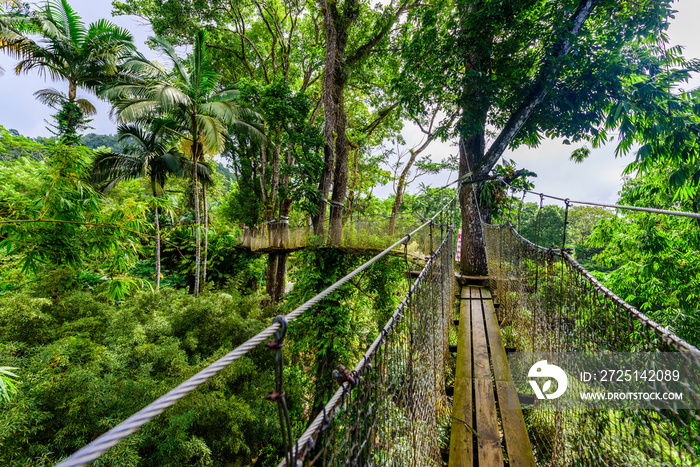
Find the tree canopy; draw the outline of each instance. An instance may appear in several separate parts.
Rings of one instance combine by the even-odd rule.
[[[134,49],[130,33],[103,19],[87,25],[66,0],[51,0],[33,7],[8,0],[0,18],[0,50],[17,59],[17,73],[35,72],[68,85],[67,91],[44,89],[35,95],[56,110],[57,137],[30,139],[0,125],[0,445],[1,465],[53,464],[198,371],[362,264],[370,255],[423,224],[458,195],[462,212],[444,212],[398,251],[390,252],[300,317],[286,335],[285,395],[296,436],[322,408],[337,386],[332,370],[355,363],[412,287],[414,271],[425,266],[435,236],[462,224],[462,274],[488,273],[481,222],[512,222],[526,239],[548,248],[565,248],[618,295],[694,345],[700,343],[696,291],[700,282],[700,221],[594,207],[541,205],[522,201],[536,174],[503,157],[508,150],[559,137],[575,162],[619,133],[617,156],[635,153],[619,196],[622,204],[700,212],[700,91],[681,89],[700,65],[667,45],[666,29],[672,16],[672,0],[448,0],[371,2],[367,0],[113,1],[115,14],[135,14],[150,21],[155,35],[148,43],[160,56],[152,61]],[[277,466],[283,450],[275,406],[262,399],[271,386],[270,352],[257,347],[100,459],[101,465]],[[94,109],[79,89],[109,101],[118,135],[82,134]],[[410,185],[422,174],[458,170],[458,181],[436,187]],[[430,146],[438,140],[455,142],[456,156],[437,158]],[[394,195],[377,196],[379,185],[393,184]],[[567,285],[547,270],[549,285]],[[672,427],[692,432],[698,420]],[[547,433],[557,428],[531,417]],[[416,126],[415,135],[403,135],[408,122]],[[403,401],[388,401],[400,412]]]

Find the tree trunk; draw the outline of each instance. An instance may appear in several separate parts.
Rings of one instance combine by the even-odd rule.
[[[201,286],[202,288],[206,284],[207,272],[208,250],[208,233],[209,229],[208,210],[206,186],[202,184],[203,204],[204,220],[205,228],[204,235],[204,250],[202,270],[202,275]]]
[[[266,291],[269,296],[272,304],[280,301],[284,296],[286,285],[286,280],[287,264],[289,253],[285,251],[269,253],[266,275]],[[279,213],[281,221],[271,225],[271,230],[274,230],[275,246],[286,247],[289,242],[289,225],[287,221],[283,221],[282,218],[287,218],[291,209],[291,198],[286,198],[280,201],[280,209]]]
[[[159,289],[160,284],[161,266],[161,240],[159,218],[159,210],[157,204],[155,207],[154,219],[155,221],[155,234],[156,239],[155,252],[155,286],[156,290]]]
[[[335,84],[342,59],[342,52],[339,48],[339,34],[337,29],[339,12],[334,2],[323,1],[322,5],[324,9],[324,28],[326,39],[325,64],[322,86],[322,100],[324,112],[324,127],[323,131],[324,143],[324,165],[319,183],[319,192],[318,211],[312,218],[314,229],[314,235],[325,236],[325,226],[326,208],[330,191],[335,160],[335,153],[334,149],[337,108],[337,99],[335,95],[337,91]]]
[[[462,126],[468,129],[460,139],[460,179],[469,181],[482,178],[488,175],[517,134],[542,101],[555,78],[562,58],[569,53],[584,24],[600,0],[580,0],[579,5],[563,29],[560,37],[551,54],[543,64],[534,84],[517,109],[512,113],[488,151],[485,151],[484,133],[489,104],[478,88],[465,86],[459,103],[462,108]],[[477,197],[481,187],[468,184],[460,187],[460,200],[462,219],[461,272],[467,275],[487,275],[487,267],[485,247]],[[493,36],[487,23],[481,34],[485,47],[474,47],[470,41],[463,43],[465,70],[472,69],[481,73],[490,73],[490,42]],[[460,14],[468,14],[476,4],[465,1],[460,9]],[[462,38],[471,37],[469,33],[462,32]],[[487,210],[490,216],[490,206]]]
[[[280,181],[280,145],[275,145],[273,151],[273,159],[272,161],[273,169],[270,192],[270,199],[271,219],[274,219],[274,214],[277,209],[278,203],[278,197]]]
[[[194,206],[195,216],[195,262],[194,285],[193,292],[195,297],[198,297],[200,290],[200,275],[201,253],[201,243],[200,226],[201,222],[200,215],[199,188],[197,166],[199,159],[199,149],[200,143],[195,141],[192,148],[193,156],[193,173],[192,177],[193,181]]]
[[[270,299],[271,303],[278,303],[284,296],[286,285],[286,276],[288,253],[286,252],[277,252],[268,254],[268,261],[266,275],[266,291]]]
[[[343,95],[343,90],[344,84],[336,83],[338,87],[337,92],[338,99],[337,104],[336,129],[335,127],[336,137],[335,146],[336,156],[330,212],[330,240],[332,245],[338,245],[342,242],[343,218],[344,204],[346,199],[348,184],[348,175],[349,149],[346,131],[347,123],[347,117],[344,106]]]
[[[484,239],[479,209],[478,199],[480,184],[462,183],[459,188],[459,194],[462,222],[461,257],[461,272],[465,275],[487,275],[488,272]],[[459,150],[460,155],[459,170],[459,178],[469,180],[473,179],[473,170],[475,163],[483,158],[485,144],[484,133],[480,133],[472,136],[467,139],[461,138]]]
[[[403,202],[403,194],[405,179],[401,178],[398,185],[395,200],[393,204],[392,209],[390,220],[389,231],[389,237],[393,236],[395,234],[396,220],[398,213],[400,207]]]
[[[488,271],[483,231],[478,208],[473,189],[471,185],[465,185],[461,187],[459,195],[460,200],[462,224],[461,255],[461,263],[460,263],[462,274],[467,275],[483,276],[488,275]]]
[[[269,253],[268,257],[266,275],[266,292],[270,299],[271,303],[277,303],[276,291],[277,289],[276,284],[276,280],[277,264],[279,257],[277,253]]]
[[[352,216],[355,205],[359,174],[359,165],[358,148],[353,151],[354,156],[353,161],[353,173],[351,178],[352,182],[346,200],[346,206],[342,221],[343,225],[347,225],[348,221],[352,222]]]
[[[412,151],[411,156],[400,176],[396,192],[395,200],[392,207],[392,211],[390,219],[389,235],[393,236],[395,232],[396,219],[400,207],[403,201],[406,185],[406,179],[418,155],[427,145],[426,143],[419,151]]]

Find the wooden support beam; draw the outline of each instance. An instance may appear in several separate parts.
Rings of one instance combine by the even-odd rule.
[[[465,275],[455,274],[457,280],[460,285],[465,286],[486,286],[489,278],[488,276],[471,276]]]
[[[452,431],[449,453],[449,467],[477,465],[481,467],[535,467],[536,463],[511,375],[496,316],[491,292],[486,288],[474,286],[464,286],[458,304],[460,310],[453,409]]]
[[[476,412],[476,430],[479,435],[478,442],[478,462],[480,467],[488,467],[503,466],[503,456],[499,430],[495,396],[492,378],[488,344],[482,304],[481,300],[471,300],[472,308],[472,329],[474,393]],[[481,298],[479,289],[472,288],[472,296],[477,295]]]
[[[490,293],[488,289],[482,289],[484,315],[493,366],[493,372],[499,404],[501,420],[509,463],[511,467],[535,467],[536,463],[520,406],[520,402],[512,380],[512,376],[509,369],[506,352],[503,344]]]
[[[461,301],[459,309],[460,313],[458,337],[453,406],[449,455],[449,467],[473,467],[473,436],[471,431],[474,427],[472,397],[472,391],[471,318],[470,300]],[[462,295],[467,294],[469,297],[470,289],[465,287],[462,291]]]

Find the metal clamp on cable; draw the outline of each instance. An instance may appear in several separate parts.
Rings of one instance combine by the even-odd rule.
[[[270,349],[273,350],[280,350],[284,344],[284,340],[288,326],[288,323],[286,317],[281,315],[277,315],[273,320],[273,324],[278,323],[280,324],[280,329],[275,332],[273,340],[264,345]]]
[[[565,213],[563,227],[562,243],[561,248],[562,251],[565,251],[566,247],[566,237],[568,221],[568,216],[570,204],[571,204],[569,198],[565,198]]]
[[[279,329],[275,332],[272,340],[265,345],[275,352],[274,364],[275,378],[275,388],[269,392],[265,399],[277,403],[284,449],[288,467],[292,465],[291,461],[293,456],[291,449],[293,445],[293,440],[288,409],[286,404],[283,377],[283,354],[282,349],[284,345],[284,340],[288,327],[288,323],[285,316],[279,315],[273,319],[273,324],[279,324]]]
[[[347,369],[341,364],[339,364],[336,370],[333,371],[333,376],[340,385],[348,381],[350,388],[356,387],[357,381],[357,377],[354,372]]]

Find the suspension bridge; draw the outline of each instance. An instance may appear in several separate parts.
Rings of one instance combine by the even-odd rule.
[[[344,222],[341,240],[332,247],[345,250],[358,252],[370,250],[382,251],[387,245],[403,237],[405,233],[414,230],[416,221],[414,217],[398,216],[394,219],[393,232],[390,227],[392,223],[390,217],[354,212]],[[239,243],[238,248],[252,251],[260,254],[297,251],[311,246],[318,247],[323,245],[314,234],[313,227],[309,224],[296,225],[291,223],[288,218],[279,218],[253,226],[243,226],[238,239]],[[413,251],[417,252],[420,242],[414,236],[411,241]],[[425,231],[415,233],[422,237]]]
[[[343,278],[285,316],[278,316],[267,328],[58,464],[62,467],[86,465],[176,403],[221,370],[256,347],[265,344],[274,352],[275,379],[267,398],[277,404],[284,450],[279,467],[352,465],[361,466],[700,466],[700,388],[686,384],[684,399],[668,409],[591,410],[590,406],[536,401],[513,376],[508,357],[509,352],[671,352],[683,359],[685,371],[700,374],[700,351],[635,309],[602,285],[564,249],[542,248],[522,238],[511,224],[491,225],[483,223],[489,271],[488,278],[465,278],[454,273],[456,230],[451,221],[456,204],[454,199],[433,216]],[[409,244],[427,256],[427,263],[410,285],[404,298],[352,369],[340,366],[327,377],[336,379],[338,388],[302,433],[293,433],[284,386],[284,343],[288,325],[383,257],[402,248],[407,255]],[[264,248],[301,248],[305,242],[251,234],[249,248],[258,237],[266,237]]]

